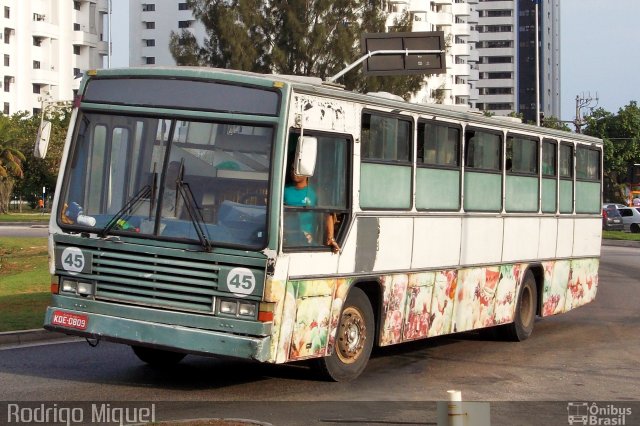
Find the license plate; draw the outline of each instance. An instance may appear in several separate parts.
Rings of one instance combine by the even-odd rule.
[[[63,311],[54,311],[52,319],[52,325],[58,325],[63,327],[84,330],[87,328],[88,322],[88,316],[79,314],[71,313]]]

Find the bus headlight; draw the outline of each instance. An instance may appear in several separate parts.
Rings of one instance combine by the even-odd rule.
[[[237,302],[233,301],[222,300],[220,303],[219,310],[220,313],[230,315],[236,315],[237,311]]]
[[[77,281],[69,280],[67,279],[63,279],[61,288],[63,292],[67,292],[76,293],[78,284]]]
[[[72,293],[84,296],[92,296],[94,293],[94,284],[90,282],[86,282],[67,279],[63,278],[62,280],[61,291],[64,292]]]
[[[77,285],[77,293],[84,296],[93,295],[94,293],[94,287],[92,283],[86,282],[78,282]]]
[[[243,301],[228,299],[226,300],[222,299],[219,303],[217,313],[222,315],[229,316],[233,316],[239,318],[255,319],[257,312],[257,306],[256,302],[248,301]]]
[[[251,317],[255,317],[256,311],[256,307],[255,303],[249,302],[239,302],[239,306],[238,313],[241,316]]]

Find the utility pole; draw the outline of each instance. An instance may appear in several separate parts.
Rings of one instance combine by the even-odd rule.
[[[536,106],[536,124],[538,127],[541,125],[540,90],[540,56],[539,33],[539,1],[537,0],[535,2],[535,70],[536,68],[535,76],[536,82],[535,86]]]
[[[576,133],[581,133],[581,128],[586,122],[581,113],[582,109],[587,108],[593,110],[597,105],[599,100],[597,92],[595,98],[588,94],[576,95],[576,112],[575,119],[573,123],[575,125]]]

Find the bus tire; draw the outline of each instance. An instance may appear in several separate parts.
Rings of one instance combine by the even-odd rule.
[[[175,365],[181,361],[187,354],[169,351],[153,348],[138,346],[131,346],[136,356],[142,361],[152,366],[158,366],[158,367]]]
[[[505,325],[503,329],[503,335],[507,340],[514,341],[524,341],[530,336],[533,330],[537,311],[537,290],[535,277],[531,271],[528,269],[524,276],[523,281],[518,293],[517,302],[514,314],[514,322],[510,324]]]
[[[360,288],[351,288],[343,307],[335,338],[335,342],[332,355],[318,359],[318,367],[322,375],[327,379],[339,382],[352,380],[359,376],[365,368],[373,348],[375,327],[373,310],[369,300],[365,293]]]

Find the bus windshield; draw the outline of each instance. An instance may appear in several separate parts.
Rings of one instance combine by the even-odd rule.
[[[79,117],[58,212],[58,222],[64,229],[104,233],[134,235],[151,238],[203,241],[198,229],[212,245],[259,249],[266,245],[268,186],[274,130],[271,126],[238,124],[212,121],[187,121],[165,118],[97,113],[82,113]]]

